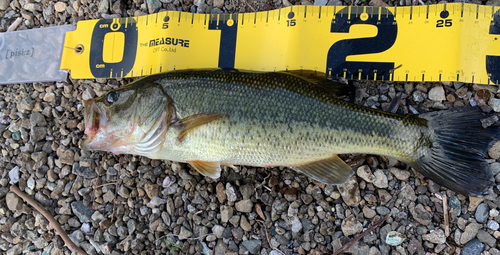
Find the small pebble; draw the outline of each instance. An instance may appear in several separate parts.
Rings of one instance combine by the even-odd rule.
[[[406,236],[396,231],[392,231],[388,233],[386,237],[386,243],[392,246],[397,246],[404,242],[406,240]]]

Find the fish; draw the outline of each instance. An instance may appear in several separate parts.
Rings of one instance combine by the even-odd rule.
[[[480,120],[487,117],[478,107],[455,108],[411,115],[399,115],[354,104],[340,98],[349,89],[341,83],[303,71],[261,72],[219,69],[211,70],[179,70],[148,76],[84,102],[85,139],[81,143],[82,149],[106,151],[116,154],[133,154],[155,159],[167,160],[186,163],[203,175],[213,178],[221,177],[221,166],[288,167],[322,183],[334,185],[345,183],[354,174],[353,169],[338,156],[342,154],[364,154],[381,155],[398,159],[440,185],[465,195],[485,196],[494,182],[492,172],[485,158],[489,147],[499,138],[500,134],[497,124],[487,128],[482,127]]]

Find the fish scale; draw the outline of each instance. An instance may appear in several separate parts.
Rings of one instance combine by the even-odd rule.
[[[317,89],[316,85],[292,76],[278,75],[266,86],[261,76],[244,73],[230,73],[234,77],[209,76],[195,81],[173,75],[159,81],[168,95],[174,99],[176,110],[180,116],[189,116],[203,112],[212,113],[221,113],[225,115],[223,120],[218,120],[193,130],[180,147],[186,148],[186,157],[199,158],[210,161],[219,161],[229,164],[247,164],[259,166],[295,165],[310,161],[328,158],[334,154],[349,153],[373,153],[408,159],[415,148],[421,126],[407,122],[407,118],[389,113],[368,110],[354,105],[347,104],[331,95],[311,92]],[[195,148],[207,148],[202,155],[194,155]],[[258,155],[253,152],[255,143],[258,143]],[[248,156],[243,153],[248,147]]]

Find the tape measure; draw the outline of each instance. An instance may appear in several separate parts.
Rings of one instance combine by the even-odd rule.
[[[335,77],[343,77],[349,79],[407,81],[453,81],[488,84],[500,84],[500,7],[460,3],[434,5],[398,7],[336,6],[293,6],[270,11],[234,14],[199,14],[171,11],[130,18],[79,21],[75,31],[67,32],[61,65],[61,69],[70,70],[73,78],[103,78],[144,76],[177,69],[215,68],[219,67],[263,71],[295,70],[299,69],[314,70]]]

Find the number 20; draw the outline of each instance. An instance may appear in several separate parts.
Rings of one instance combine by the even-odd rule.
[[[437,27],[451,27],[452,25],[452,19],[447,19],[445,20],[437,20],[436,28]]]

